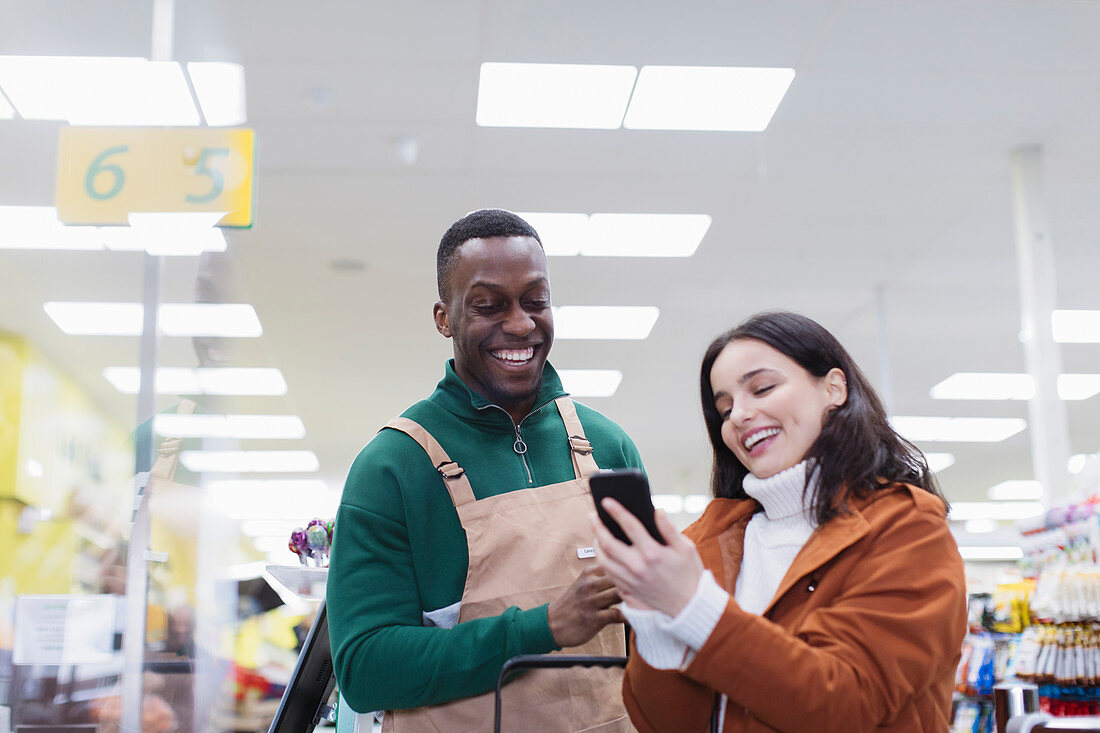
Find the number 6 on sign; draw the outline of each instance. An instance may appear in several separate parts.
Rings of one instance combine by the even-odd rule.
[[[120,192],[125,182],[125,173],[117,164],[101,165],[108,156],[127,152],[130,148],[124,145],[109,148],[97,156],[91,163],[85,176],[85,188],[88,196],[98,201],[110,199]],[[109,174],[113,176],[113,185],[105,192],[97,191],[94,184],[96,179],[100,174]]]
[[[187,203],[206,203],[217,199],[223,191],[224,183],[222,174],[219,170],[211,168],[207,165],[208,158],[215,156],[224,156],[228,157],[230,152],[228,148],[204,148],[201,152],[197,162],[195,172],[200,175],[208,175],[211,179],[212,184],[210,189],[206,194],[200,195],[187,194],[186,199]]]

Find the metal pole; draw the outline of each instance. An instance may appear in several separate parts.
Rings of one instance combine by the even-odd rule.
[[[1012,152],[1011,158],[1021,316],[1021,340],[1024,346],[1026,366],[1034,382],[1034,394],[1029,403],[1030,435],[1034,475],[1043,486],[1047,504],[1068,499],[1068,461],[1070,454],[1068,427],[1065,405],[1058,395],[1057,382],[1062,370],[1061,351],[1053,338],[1051,318],[1056,305],[1056,286],[1054,254],[1041,178],[1042,149],[1038,146],[1022,146]]]
[[[879,370],[879,392],[888,415],[893,415],[893,391],[887,327],[885,287],[878,284],[875,293],[877,320],[877,339]]]
[[[159,341],[158,318],[162,272],[162,258],[145,254],[143,298],[143,325],[140,349],[140,382],[135,440],[135,494],[133,519],[127,556],[126,612],[123,639],[123,669],[120,708],[120,731],[127,733],[140,733],[143,696],[142,679],[144,668],[148,579],[146,555],[150,542],[150,514],[145,492],[155,453],[153,421],[156,411],[156,379]],[[154,0],[152,31],[151,61],[171,60],[174,19],[174,0]]]

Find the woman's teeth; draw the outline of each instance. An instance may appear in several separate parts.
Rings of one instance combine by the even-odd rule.
[[[515,364],[521,364],[527,362],[533,357],[534,351],[534,347],[528,347],[524,349],[501,350],[491,351],[492,355],[500,360]]]
[[[757,444],[762,441],[779,433],[780,432],[778,428],[768,428],[752,433],[749,437],[744,440],[743,444],[746,450],[750,450]]]

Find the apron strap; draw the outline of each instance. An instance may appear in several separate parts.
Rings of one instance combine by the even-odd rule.
[[[600,469],[593,457],[593,447],[586,437],[572,400],[567,395],[554,400],[566,428],[576,479],[588,477]]]
[[[383,428],[391,428],[406,434],[418,443],[427,454],[441,477],[455,507],[476,501],[470,482],[463,469],[451,459],[437,441],[419,424],[409,418],[397,417],[389,421]]]

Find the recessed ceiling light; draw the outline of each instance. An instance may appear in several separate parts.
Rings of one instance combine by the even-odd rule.
[[[596,213],[591,216],[588,236],[581,247],[581,254],[589,256],[672,257],[689,257],[693,255],[711,225],[711,216],[703,214],[632,214]]]
[[[174,62],[154,62],[141,58],[93,57],[0,56],[0,86],[20,115],[27,120],[65,120],[74,125],[194,126],[199,124],[199,118],[180,65]]]
[[[1052,327],[1054,341],[1062,343],[1100,343],[1100,310],[1055,310],[1052,314]]]
[[[964,521],[972,519],[1015,520],[1025,519],[1042,515],[1045,511],[1043,505],[1036,501],[991,501],[987,502],[951,502],[948,519],[954,521]]]
[[[652,502],[655,509],[661,510],[668,514],[680,514],[683,510],[684,500],[684,496],[679,494],[652,494]]]
[[[156,390],[160,394],[194,395],[202,394],[230,396],[277,396],[286,394],[287,386],[281,371],[275,368],[233,367],[197,368],[160,367],[157,371]],[[139,393],[140,371],[139,367],[124,367],[116,366],[103,369],[103,376],[119,391],[125,394],[135,394]]]
[[[291,415],[256,415],[160,414],[155,417],[154,426],[157,433],[163,436],[196,438],[209,437],[247,439],[299,439],[305,437],[305,429],[300,417]]]
[[[313,451],[303,450],[266,451],[260,450],[250,451],[214,450],[206,451],[193,450],[180,452],[180,461],[189,471],[198,472],[241,473],[247,472],[280,473],[303,473],[314,472],[319,469],[319,462]]]
[[[67,226],[59,221],[55,207],[37,206],[0,206],[0,249],[82,250],[103,250],[103,240],[96,228],[87,226]]]
[[[556,339],[627,340],[642,340],[648,337],[659,315],[659,308],[651,306],[562,306],[552,308],[555,325],[555,335]]]
[[[280,479],[270,480],[248,479],[205,480],[203,484],[215,507],[228,516],[242,520],[295,522],[297,526],[303,526],[311,519],[316,517],[326,519],[334,517],[339,503],[340,493],[329,488],[323,481],[312,479]]]
[[[955,464],[956,459],[954,454],[946,452],[928,452],[923,454],[929,466],[929,470],[936,474]]]
[[[1080,473],[1084,468],[1090,456],[1087,454],[1074,454],[1069,459],[1067,463],[1067,469],[1069,473],[1074,474]]]
[[[634,66],[509,63],[488,62],[481,65],[476,118],[477,124],[481,126],[608,129],[616,129],[621,125],[637,72]]]
[[[959,552],[963,559],[969,561],[1013,561],[1021,559],[1023,555],[1022,549],[1017,546],[959,546]]]
[[[966,521],[964,525],[964,531],[974,534],[978,534],[991,533],[996,531],[998,527],[998,523],[991,519],[972,519]]]
[[[1009,501],[1040,500],[1043,496],[1043,487],[1040,482],[1033,480],[1007,480],[992,486],[987,490],[987,495],[990,500],[997,501]]]
[[[166,336],[185,337],[259,337],[263,332],[253,306],[246,304],[196,303],[192,304],[162,304],[158,310],[160,331]],[[140,303],[49,302],[44,305],[45,311],[64,332],[71,335],[141,335],[143,307]]]
[[[239,64],[223,62],[192,62],[187,64],[187,70],[190,77],[207,125],[214,127],[242,125],[247,121],[244,68]]]
[[[525,212],[517,214],[532,226],[539,235],[546,256],[573,256],[579,254],[582,246],[586,243],[589,232],[589,215],[581,213]]]
[[[1028,400],[1034,396],[1034,380],[1030,374],[1016,373],[988,373],[958,372],[930,388],[930,396],[935,399],[976,400]],[[1057,385],[1059,397],[1065,401],[1084,400],[1100,393],[1100,374],[1063,374],[1058,376]]]
[[[664,66],[644,66],[641,70],[623,124],[627,129],[691,130],[696,131],[764,131],[795,76],[794,69],[782,68]]]
[[[1021,418],[950,417],[896,416],[890,419],[895,429],[910,441],[969,442],[999,442],[1026,429],[1028,423]]]
[[[613,396],[622,380],[622,371],[609,369],[560,369],[557,373],[561,379],[565,391],[574,396],[583,397],[609,397]]]

